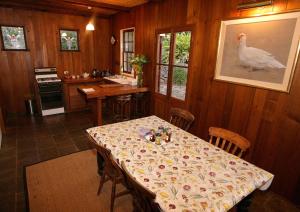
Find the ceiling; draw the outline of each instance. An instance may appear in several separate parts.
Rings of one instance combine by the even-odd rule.
[[[94,15],[100,17],[108,17],[122,11],[129,11],[132,7],[140,5],[152,1],[158,1],[156,0],[0,0],[0,6],[7,7],[28,9],[61,13],[78,15],[89,16]]]
[[[112,4],[113,5],[117,5],[125,7],[132,7],[140,5],[148,2],[148,0],[89,0],[92,1],[102,3]]]

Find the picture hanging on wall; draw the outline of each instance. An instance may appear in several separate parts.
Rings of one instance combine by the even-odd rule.
[[[11,50],[14,51],[22,51],[27,50],[27,46],[26,41],[25,31],[23,26],[7,26],[1,25],[1,32],[2,44],[3,50],[7,50],[7,51]]]
[[[61,51],[79,51],[79,32],[80,31],[76,30],[60,29],[60,41]]]
[[[221,22],[218,51],[215,74],[215,79],[235,83],[275,90],[289,92],[294,70],[296,65],[299,51],[300,25],[300,12],[290,13],[257,17],[224,21]]]

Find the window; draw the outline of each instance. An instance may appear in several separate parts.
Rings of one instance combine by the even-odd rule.
[[[121,30],[121,72],[132,75],[133,74],[132,69],[132,65],[131,67],[130,61],[134,56],[134,50],[135,46],[134,41],[134,28],[129,28],[131,29],[125,29]]]
[[[184,101],[186,97],[186,89],[188,76],[189,62],[189,57],[191,41],[191,30],[186,31],[171,31],[163,33],[159,33],[157,39],[158,39],[156,68],[157,72],[157,78],[156,92],[166,96],[170,96],[176,99]]]

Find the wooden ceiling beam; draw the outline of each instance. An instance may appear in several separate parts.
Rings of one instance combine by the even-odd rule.
[[[7,0],[1,1],[0,2],[0,6],[7,7],[23,9],[35,10],[52,12],[56,13],[67,14],[85,16],[90,16],[95,15],[96,17],[103,18],[110,18],[110,15],[95,14],[91,11],[87,11],[80,9],[76,8],[70,9],[70,7],[61,6],[45,4],[38,3],[36,4],[24,4]]]
[[[104,3],[97,2],[86,0],[63,0],[58,2],[65,2],[79,5],[84,6],[88,6],[95,7],[99,8],[112,10],[117,11],[129,11],[130,9],[131,8],[127,7],[116,5]]]

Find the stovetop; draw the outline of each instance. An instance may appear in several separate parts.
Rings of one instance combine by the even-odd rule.
[[[44,84],[49,83],[60,83],[62,79],[58,78],[57,71],[55,67],[51,67],[53,68],[36,68],[35,71],[35,77],[37,81],[37,83],[41,84],[44,83]]]
[[[40,83],[46,83],[57,82],[61,82],[61,79],[57,77],[46,77],[44,78],[37,78],[37,82]]]

